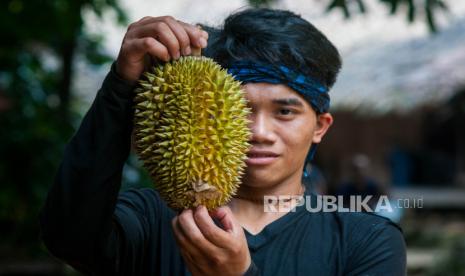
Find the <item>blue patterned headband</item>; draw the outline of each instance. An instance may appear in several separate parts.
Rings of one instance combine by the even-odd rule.
[[[312,78],[298,73],[282,65],[278,67],[247,61],[242,61],[231,64],[228,68],[228,73],[232,74],[236,79],[245,83],[251,82],[254,83],[262,82],[276,84],[284,84],[296,91],[308,102],[317,113],[323,113],[328,112],[330,103],[329,91],[328,88]]]

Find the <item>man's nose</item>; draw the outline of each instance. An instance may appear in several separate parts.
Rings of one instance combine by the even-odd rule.
[[[252,133],[251,143],[274,143],[276,140],[276,135],[274,132],[272,121],[264,114],[257,113],[253,115],[251,119],[252,122],[250,126]]]

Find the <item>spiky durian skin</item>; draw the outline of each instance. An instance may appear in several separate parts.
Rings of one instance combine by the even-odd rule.
[[[250,112],[239,82],[230,75],[209,57],[182,57],[181,59],[152,68],[151,72],[144,73],[145,78],[140,81],[140,86],[136,88],[134,125],[135,145],[140,158],[153,179],[155,187],[171,208],[178,210],[204,205],[210,210],[226,204],[237,191],[245,166],[246,153],[249,147],[250,132],[247,117]]]

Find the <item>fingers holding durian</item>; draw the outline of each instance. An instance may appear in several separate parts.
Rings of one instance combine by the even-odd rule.
[[[197,26],[190,24],[177,20],[170,16],[166,16],[160,17],[145,18],[140,21],[146,31],[138,34],[140,35],[150,35],[155,37],[159,35],[159,30],[162,28],[158,28],[157,24],[166,24],[170,29],[176,37],[178,43],[178,47],[174,47],[170,48],[170,53],[176,53],[178,52],[182,55],[194,55],[196,51],[206,47],[207,46],[208,34],[206,31],[202,30]],[[176,54],[171,56],[176,59]]]
[[[176,19],[171,16],[163,16],[161,17],[146,17],[142,18],[139,22],[140,25],[147,25],[152,24],[158,22],[163,22],[170,26],[176,35],[180,42],[181,50],[188,46],[203,48],[206,48],[206,43],[208,39],[208,33],[200,28],[200,26],[187,23]],[[187,33],[187,37],[183,35]],[[188,53],[184,55],[189,55]]]
[[[179,59],[181,55],[189,55],[194,53],[193,49],[206,47],[208,37],[208,33],[199,29],[195,26],[176,20],[170,16],[164,16],[162,17],[145,17],[134,23],[130,24],[123,40],[116,64],[116,69],[119,75],[125,79],[132,81],[139,79],[146,66],[145,62],[148,56],[152,59],[166,62],[172,59]]]
[[[123,78],[130,81],[135,81],[139,79],[145,67],[145,57],[147,54],[157,59],[165,61],[170,61],[170,56],[167,47],[157,40],[151,37],[145,37],[143,38],[132,39],[124,42],[122,46],[117,60],[116,67],[117,73]]]
[[[196,224],[194,217],[194,210],[188,209],[182,212],[176,217],[173,219],[172,223],[173,231],[175,232],[177,240],[183,248],[188,249],[189,253],[193,256],[197,256],[202,255],[202,252],[216,252],[217,248],[209,241],[205,238],[203,234]]]
[[[194,55],[195,49],[199,49],[207,47],[208,33],[191,24],[186,23],[179,20],[177,20],[170,16],[166,16],[168,17],[164,17],[164,22],[169,25],[173,32],[176,36],[179,42],[180,49],[181,55]]]
[[[195,210],[189,209],[183,211],[172,220],[172,224],[174,235],[187,266],[193,275],[235,275],[242,275],[250,265],[251,259],[247,243],[243,229],[237,221],[228,207],[221,207],[213,211],[209,214],[207,210],[204,206],[199,206]],[[215,224],[212,218],[218,219],[223,227],[221,228]]]
[[[202,30],[200,26],[198,25],[195,26],[190,24],[185,23],[181,21],[178,21],[185,29],[187,33],[189,36],[192,45],[194,45],[193,54],[194,55],[200,55],[200,49],[204,48],[207,46],[208,36],[209,38],[208,32]]]
[[[162,44],[168,51],[169,55],[168,59],[179,59],[180,55],[180,47],[181,41],[178,37],[173,31],[173,29],[164,22],[158,21],[145,25],[141,26],[136,29],[130,34],[132,39],[139,39],[150,38],[154,39]],[[184,34],[184,40],[188,39],[187,34]],[[162,59],[166,62],[167,60]],[[154,56],[157,58],[159,56]]]

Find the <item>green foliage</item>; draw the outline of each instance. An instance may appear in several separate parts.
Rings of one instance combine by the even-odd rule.
[[[278,1],[276,0],[248,0],[249,4],[254,7],[265,7],[269,6],[274,3]]]
[[[452,275],[465,275],[465,264],[463,261],[465,257],[465,237],[457,237],[447,242],[445,246],[447,249],[447,254],[443,257],[438,259],[436,265],[432,267],[433,268],[426,274],[431,276]]]
[[[402,10],[406,10],[406,18],[410,23],[415,21],[418,16],[423,16],[431,32],[437,32],[437,25],[435,19],[436,14],[439,12],[445,12],[449,10],[444,0],[425,0],[421,1],[409,0],[378,0],[379,2],[388,6],[391,14],[395,14],[405,12]],[[369,0],[327,0],[328,4],[326,9],[328,12],[340,9],[346,18],[350,18],[354,12],[366,13],[368,11],[364,2]],[[249,4],[255,7],[259,7],[268,6],[278,0],[248,0]],[[307,0],[310,2],[315,0]]]
[[[88,64],[101,64],[110,60],[101,50],[101,38],[83,35],[83,22],[81,13],[85,9],[95,13],[100,16],[107,10],[115,11],[119,22],[126,22],[126,16],[115,0],[78,0],[74,1],[60,0],[12,0],[0,2],[0,32],[2,36],[0,43],[0,121],[1,128],[0,143],[0,232],[2,248],[7,244],[29,243],[36,247],[38,239],[37,216],[45,197],[63,153],[64,146],[72,134],[79,115],[71,112],[73,60],[77,55],[84,57]]]

